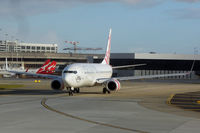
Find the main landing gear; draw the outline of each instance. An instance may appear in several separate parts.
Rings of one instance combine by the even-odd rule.
[[[103,88],[103,94],[107,94],[106,93],[110,94],[110,91],[107,90],[107,88]]]
[[[69,92],[69,96],[73,96],[73,91],[70,90]]]
[[[74,93],[80,93],[80,88],[74,88]]]
[[[80,93],[80,88],[69,87],[67,88],[69,95],[69,96],[73,96],[74,93]]]

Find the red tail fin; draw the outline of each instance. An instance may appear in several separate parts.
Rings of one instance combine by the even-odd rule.
[[[47,71],[45,72],[51,72],[55,70],[56,66],[56,62],[55,61],[51,61],[53,62],[48,66],[47,66],[45,70]]]
[[[46,59],[46,61],[43,65],[42,67],[46,66],[48,64],[49,66],[50,60],[49,58],[47,61]]]
[[[42,66],[41,69],[40,67],[36,73],[40,73],[44,71],[45,71],[46,67],[49,66],[50,60],[49,58]]]

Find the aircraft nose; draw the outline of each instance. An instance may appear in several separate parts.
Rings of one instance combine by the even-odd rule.
[[[74,87],[74,83],[75,84],[73,75],[69,74],[65,74],[63,77],[63,78],[67,85],[71,86],[69,87]]]

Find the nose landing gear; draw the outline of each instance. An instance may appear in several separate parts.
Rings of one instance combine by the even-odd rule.
[[[67,88],[69,95],[69,96],[73,96],[73,93],[80,93],[80,88],[69,87]]]
[[[73,91],[70,90],[69,92],[69,96],[73,96]]]

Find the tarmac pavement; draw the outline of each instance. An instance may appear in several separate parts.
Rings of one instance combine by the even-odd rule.
[[[200,118],[199,112],[187,111],[167,104],[167,101],[171,94],[190,92],[198,91],[200,85],[196,82],[172,81],[138,81],[122,83],[122,88],[119,92],[103,95],[102,92],[102,87],[99,86],[90,88],[81,88],[81,93],[70,96],[65,92],[51,90],[50,85],[49,86],[50,80],[43,80],[39,83],[35,83],[34,81],[29,79],[23,80],[20,79],[16,80],[2,80],[1,78],[0,83],[9,84],[23,84],[24,86],[20,88],[6,89],[0,90],[0,132],[5,133],[55,133],[53,132],[62,133],[103,133],[127,133],[131,132],[140,133],[196,133],[200,132]]]

